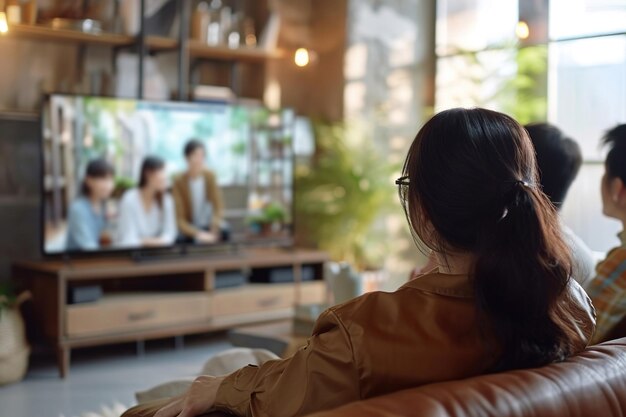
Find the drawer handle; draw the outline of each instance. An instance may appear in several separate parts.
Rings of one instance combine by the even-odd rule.
[[[269,298],[263,299],[258,301],[258,306],[265,308],[270,307],[279,303],[282,297],[278,296],[274,296]]]
[[[154,310],[149,311],[133,313],[129,313],[127,317],[128,321],[137,321],[149,319],[155,317],[156,314]]]

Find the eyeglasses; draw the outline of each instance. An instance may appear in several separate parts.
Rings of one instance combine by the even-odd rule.
[[[411,217],[408,211],[408,196],[410,181],[408,176],[404,176],[397,179],[395,183],[398,187],[398,192],[401,204],[406,216],[408,222],[411,235],[415,243],[420,250],[424,253],[428,253],[428,248],[426,248],[413,227]]]
[[[408,176],[404,176],[397,179],[395,183],[398,187],[398,193],[401,204],[406,213],[407,207],[407,198],[410,184]]]
[[[407,186],[410,184],[408,176],[405,176],[401,177],[396,180],[395,179],[395,184],[399,186],[405,185]]]

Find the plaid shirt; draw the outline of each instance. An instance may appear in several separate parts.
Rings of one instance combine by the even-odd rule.
[[[622,246],[616,248],[609,252],[606,259],[597,265],[596,272],[596,276],[588,286],[587,291],[596,309],[597,316],[596,323],[596,329],[591,343],[597,343],[603,341],[615,325],[617,325],[626,315],[626,230],[619,235],[622,242]]]

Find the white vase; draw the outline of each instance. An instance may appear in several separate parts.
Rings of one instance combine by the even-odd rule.
[[[350,300],[363,294],[362,277],[346,262],[338,263],[330,262],[326,264],[325,271],[325,278],[329,285],[333,298],[333,303],[336,305]]]

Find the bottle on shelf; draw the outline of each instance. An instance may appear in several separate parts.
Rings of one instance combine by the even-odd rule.
[[[191,33],[191,38],[202,42],[207,43],[208,39],[208,32],[210,20],[210,15],[209,6],[206,1],[201,1],[198,5],[194,11],[192,16]]]
[[[207,43],[214,46],[222,43],[222,37],[221,14],[222,4],[221,0],[212,0],[209,6],[209,21],[207,31]]]
[[[21,15],[21,6],[19,0],[8,0],[6,7],[7,20],[9,24],[20,24],[22,20]]]
[[[22,23],[33,25],[37,22],[38,10],[37,0],[29,0],[22,5],[21,19]]]
[[[240,48],[241,39],[240,26],[240,17],[239,13],[233,13],[231,17],[230,28],[228,32],[227,43],[228,47],[232,49]]]
[[[231,29],[233,17],[232,9],[226,6],[221,8],[220,13],[220,27],[221,31],[220,36],[220,44],[227,44]]]
[[[257,38],[255,32],[255,28],[254,21],[251,17],[246,17],[243,23],[243,32],[242,30],[243,38],[243,42],[246,47],[257,47]]]

